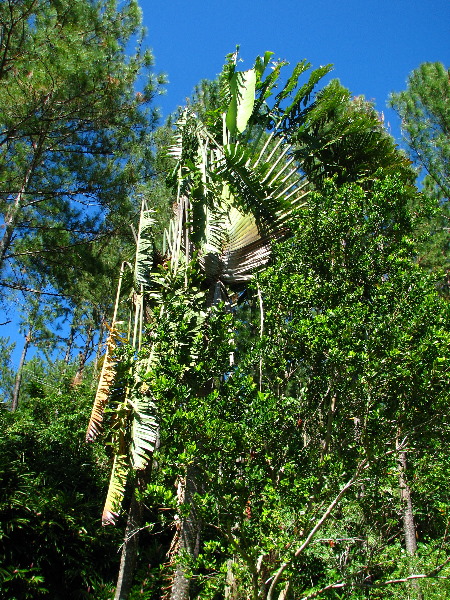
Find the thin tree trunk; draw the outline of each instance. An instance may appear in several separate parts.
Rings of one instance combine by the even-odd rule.
[[[195,465],[188,465],[184,481],[179,486],[178,498],[180,504],[190,505],[190,514],[186,517],[181,517],[178,522],[177,529],[177,537],[176,558],[177,562],[172,585],[171,590],[170,600],[189,600],[190,580],[187,576],[186,572],[187,570],[183,564],[183,558],[193,559],[197,558],[199,553],[201,523],[194,504],[194,496],[199,490],[200,475],[198,469]]]
[[[406,451],[399,451],[399,483],[402,506],[402,515],[406,550],[410,556],[414,556],[417,551],[416,529],[415,527],[413,513],[413,508],[410,489],[407,483],[406,476]]]
[[[406,479],[407,461],[405,450],[399,450],[398,469],[398,473],[400,493],[405,546],[407,553],[413,558],[417,552],[417,541],[411,492]],[[418,600],[422,600],[422,595],[420,587],[420,583],[416,580],[412,580],[410,585],[414,597]],[[414,566],[413,560],[410,567],[410,574],[413,574]]]
[[[64,358],[64,362],[66,365],[69,363],[72,349],[75,335],[76,329],[73,325],[70,330],[70,334],[68,340],[66,348],[66,352]]]
[[[139,532],[142,525],[143,513],[144,506],[142,501],[136,498],[136,493],[133,493],[128,513],[127,523],[125,531],[124,542],[122,548],[121,558],[114,600],[127,600],[131,590],[134,576],[139,544]],[[147,474],[138,476],[136,490],[141,494],[150,474],[150,470]]]
[[[20,191],[16,196],[12,205],[11,204],[6,214],[4,220],[4,233],[0,241],[0,268],[2,267],[7,251],[9,248],[15,228],[16,222],[16,218],[21,206],[23,196],[25,192],[28,181],[32,171],[32,167],[31,166],[26,175],[24,183]]]
[[[77,372],[74,377],[73,382],[74,386],[78,385],[82,382],[84,369],[85,367],[91,346],[94,334],[93,327],[90,325],[87,330],[86,336],[86,340],[85,345],[83,351],[79,355],[79,364]]]
[[[281,591],[279,595],[278,600],[287,600],[289,596],[290,584],[290,583],[291,582],[287,581],[285,586],[283,590]]]
[[[16,411],[18,405],[23,369],[25,362],[26,356],[32,337],[32,329],[30,326],[27,336],[26,334],[22,352],[15,380],[11,408],[12,412]]]
[[[139,545],[139,533],[142,526],[144,508],[144,504],[142,500],[136,498],[136,491],[142,496],[146,486],[150,479],[153,467],[153,461],[150,460],[145,470],[138,473],[136,480],[136,487],[133,493],[128,513],[127,522],[122,549],[121,558],[114,600],[127,600],[130,593],[133,581],[137,558]],[[159,448],[159,434],[155,444],[155,449]]]
[[[237,590],[236,579],[233,570],[234,559],[227,559],[227,571],[224,595],[225,600],[236,600]]]
[[[10,204],[4,218],[4,233],[0,241],[0,271],[2,267],[8,250],[11,244],[17,221],[17,216],[19,213],[22,205],[22,201],[27,189],[30,180],[37,165],[41,158],[43,150],[43,142],[45,137],[45,133],[41,133],[40,137],[30,164],[25,174],[22,185],[15,198],[12,204]]]
[[[324,457],[328,455],[331,441],[332,433],[333,422],[336,411],[336,395],[333,395],[331,398],[327,416],[327,426],[325,438],[322,443],[322,448],[320,460],[323,461]]]

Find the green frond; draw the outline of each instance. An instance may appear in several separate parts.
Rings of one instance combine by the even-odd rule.
[[[151,229],[155,222],[154,216],[154,211],[150,209],[145,209],[145,202],[143,202],[141,208],[138,233],[135,264],[135,281],[137,286],[148,284],[148,279],[152,266],[152,258],[153,242],[152,229]]]
[[[233,75],[230,82],[231,99],[226,117],[226,125],[231,134],[242,133],[246,128],[249,120],[252,114],[255,101],[255,92],[257,76],[255,69],[251,69],[246,71],[236,71]]]
[[[156,416],[156,405],[148,395],[145,384],[135,387],[135,391],[129,401],[132,407],[131,436],[131,457],[132,467],[136,470],[145,469],[154,451],[158,436],[158,422]]]
[[[119,453],[115,456],[108,490],[102,516],[102,525],[115,525],[120,512],[121,507],[124,496],[128,473],[128,461],[126,453],[124,451],[124,440],[122,439]]]

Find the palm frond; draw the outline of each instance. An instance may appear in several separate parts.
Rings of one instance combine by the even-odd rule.
[[[226,117],[226,121],[227,127],[232,134],[241,133],[246,129],[248,121],[252,114],[255,101],[255,90],[257,79],[257,73],[255,69],[251,69],[243,72],[235,71],[231,78],[230,85],[231,99]]]
[[[120,512],[121,506],[124,496],[128,473],[128,462],[127,455],[125,451],[125,442],[123,430],[120,432],[119,449],[115,456],[108,490],[102,515],[102,525],[115,525]]]
[[[138,234],[135,263],[135,281],[138,286],[148,284],[148,278],[152,265],[152,260],[153,240],[151,228],[155,222],[153,210],[145,208],[145,201],[143,201],[141,207]]]
[[[115,370],[116,360],[114,356],[114,352],[118,335],[116,327],[113,327],[110,331],[106,345],[107,348],[102,367],[101,373],[97,390],[86,434],[86,441],[91,442],[95,440],[97,436],[101,433],[104,410],[107,404],[115,379]]]
[[[157,421],[156,408],[155,404],[148,395],[147,387],[145,383],[141,385],[138,378],[135,387],[134,392],[129,400],[132,410],[131,433],[131,457],[132,467],[136,470],[141,470],[145,469],[149,461],[157,443],[159,426]]]
[[[115,367],[116,361],[114,356],[114,352],[119,335],[117,317],[121,291],[122,282],[125,268],[129,266],[128,262],[123,262],[121,266],[116,294],[112,324],[106,344],[106,352],[103,363],[98,386],[86,434],[86,442],[94,441],[101,431],[104,411],[114,384],[115,376]]]

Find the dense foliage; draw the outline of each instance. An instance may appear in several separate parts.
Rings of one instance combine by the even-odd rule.
[[[201,82],[189,107],[156,134],[156,157],[146,150],[153,119],[142,110],[155,91],[152,83],[138,94],[133,87],[141,67],[149,67],[151,57],[140,49],[130,59],[124,46],[141,30],[136,3],[34,1],[1,6],[3,60],[0,64],[0,85],[7,99],[1,113],[4,135],[0,174],[4,183],[2,260],[5,286],[36,286],[37,299],[29,300],[22,320],[25,343],[11,410],[3,403],[0,448],[0,593],[7,598],[101,598],[131,599],[209,600],[349,598],[437,600],[450,594],[448,458],[441,442],[449,435],[450,312],[439,266],[420,260],[424,235],[441,196],[429,184],[426,193],[417,192],[410,164],[383,127],[372,106],[334,81],[314,95],[314,89],[331,66],[313,70],[302,60],[283,81],[284,63],[272,63],[271,51],[257,58],[252,69],[239,72],[237,53],[230,56],[217,82]],[[14,384],[8,339],[1,338],[2,389],[8,400]],[[25,360],[29,343],[41,344],[47,359]],[[88,363],[96,341],[107,335],[106,354]],[[71,330],[60,340],[54,323],[66,313]],[[442,68],[421,67],[422,77],[442,81]],[[46,302],[40,292],[50,290],[71,300]],[[62,340],[66,359],[54,362],[51,352]],[[71,360],[79,330],[85,332],[78,359]],[[129,232],[120,233],[132,223],[137,248],[133,260]],[[78,202],[95,202],[99,212],[78,210]],[[424,113],[415,111],[416,129],[422,131]],[[421,91],[422,105],[431,98]]]
[[[100,449],[85,445],[82,439],[92,395],[89,386],[72,387],[73,371],[64,373],[63,365],[52,365],[45,368],[40,361],[30,361],[24,378],[23,407],[14,415],[3,408],[0,413],[2,435],[0,444],[1,486],[0,513],[1,528],[0,551],[1,560],[0,587],[2,597],[13,599],[62,598],[107,598],[111,590],[107,583],[114,575],[119,538],[111,532],[102,531],[98,526],[98,515],[108,467],[108,456]]]

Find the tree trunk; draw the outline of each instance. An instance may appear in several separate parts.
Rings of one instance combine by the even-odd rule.
[[[142,525],[143,511],[143,502],[137,499],[133,492],[128,513],[127,523],[125,531],[124,542],[122,548],[121,558],[114,600],[127,600],[132,586],[138,550],[139,536],[139,532]],[[138,478],[136,491],[143,492],[144,483],[148,478],[144,476]]]
[[[225,600],[236,600],[237,590],[236,580],[234,575],[233,570],[234,559],[227,559],[227,571],[224,595]]]
[[[130,593],[133,581],[138,551],[139,545],[139,533],[142,526],[144,508],[144,504],[142,500],[136,498],[136,491],[141,495],[144,491],[147,484],[150,479],[154,461],[150,460],[145,470],[138,473],[136,480],[136,487],[132,496],[129,510],[122,549],[121,558],[114,600],[127,600]],[[159,448],[159,436],[154,447]]]
[[[74,386],[78,385],[82,382],[84,369],[85,367],[91,346],[94,334],[94,328],[90,325],[87,330],[86,335],[86,340],[85,345],[83,351],[79,353],[79,364],[78,369],[75,375],[72,383]]]
[[[412,557],[416,556],[417,548],[417,544],[416,529],[414,519],[413,507],[410,489],[407,482],[406,475],[407,464],[406,453],[404,450],[400,450],[399,453],[398,465],[399,465],[398,471],[402,516],[406,552]],[[418,600],[422,600],[422,595],[419,580],[411,580],[410,587],[414,597]],[[414,568],[414,561],[412,561],[410,567],[410,574],[413,574]]]
[[[402,514],[405,542],[405,546],[409,555],[413,556],[416,554],[417,548],[416,532],[413,515],[413,509],[410,489],[406,480],[406,451],[399,451],[399,483],[402,506]]]
[[[323,461],[325,457],[329,452],[332,434],[332,430],[334,417],[336,412],[336,395],[333,395],[330,400],[330,403],[327,416],[327,425],[325,438],[322,443],[322,448],[320,460]]]
[[[2,267],[6,256],[6,253],[10,246],[16,223],[16,218],[21,206],[22,200],[28,180],[28,173],[25,182],[22,188],[15,198],[13,203],[5,215],[4,220],[4,233],[0,241],[0,268]]]
[[[188,517],[180,517],[177,524],[176,565],[171,591],[170,600],[189,600],[190,580],[186,574],[187,569],[183,564],[183,560],[197,558],[199,553],[201,523],[195,508],[194,500],[194,496],[199,490],[200,473],[195,465],[188,465],[184,481],[179,483],[178,494],[178,500],[179,504],[189,505],[190,511]]]
[[[25,362],[26,356],[32,337],[32,329],[30,326],[28,333],[25,337],[25,339],[21,357],[16,375],[11,407],[12,412],[16,411],[18,405],[23,369]]]
[[[9,205],[4,217],[4,233],[0,241],[0,270],[2,269],[6,254],[10,246],[17,222],[17,217],[20,212],[22,205],[22,201],[27,189],[31,178],[37,165],[41,159],[43,151],[43,144],[46,132],[40,134],[40,136],[30,164],[25,173],[21,188],[14,199],[13,203]]]
[[[75,335],[76,329],[73,325],[70,330],[70,333],[67,344],[64,358],[64,362],[66,365],[69,363],[72,349]]]

